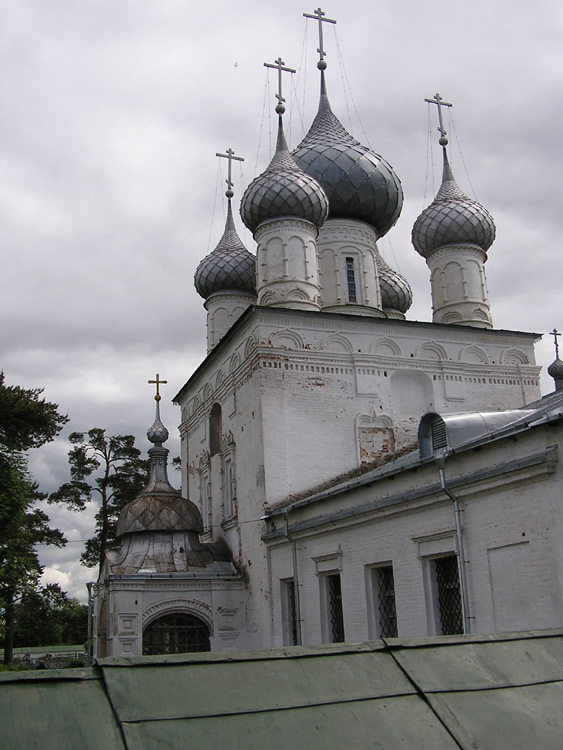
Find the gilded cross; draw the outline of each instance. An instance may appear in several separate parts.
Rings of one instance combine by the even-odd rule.
[[[155,401],[160,402],[161,398],[159,391],[159,386],[162,384],[167,384],[167,380],[160,380],[159,375],[157,372],[156,376],[156,380],[149,380],[148,383],[151,384],[156,384],[156,390]]]
[[[437,93],[436,93],[433,99],[424,98],[426,102],[436,104],[438,109],[439,125],[438,129],[443,139],[446,135],[446,131],[443,126],[442,107],[450,107],[450,108],[454,105],[443,101],[442,97]]]
[[[320,62],[324,61],[325,52],[323,46],[323,30],[322,23],[327,22],[333,24],[337,24],[336,20],[328,19],[330,18],[324,18],[325,14],[319,6],[312,14],[303,13],[304,17],[318,20],[319,32],[319,46],[318,51],[320,55]]]
[[[278,100],[278,104],[275,111],[282,115],[285,110],[283,103],[285,100],[282,95],[282,71],[284,72],[295,73],[295,70],[284,66],[285,66],[285,62],[280,57],[273,63],[275,64],[264,63],[264,67],[274,68],[278,70],[278,93],[275,95]]]
[[[217,157],[226,158],[228,161],[228,177],[226,181],[228,188],[227,193],[232,192],[233,183],[232,182],[232,160],[244,161],[244,158],[240,157],[234,155],[235,152],[230,148],[228,148],[225,154],[217,153],[216,154]],[[228,197],[232,197],[232,195]]]
[[[550,333],[554,338],[555,349],[556,355],[556,359],[560,358],[559,357],[559,348],[557,338],[562,334],[559,332],[554,328],[554,330]]]

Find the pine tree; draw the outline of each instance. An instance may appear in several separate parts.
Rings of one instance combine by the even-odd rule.
[[[26,593],[37,587],[42,570],[36,551],[36,545],[40,543],[61,546],[67,541],[59,530],[49,528],[49,517],[36,505],[45,498],[29,475],[26,451],[40,446],[53,439],[68,420],[66,416],[59,414],[57,405],[40,398],[43,389],[24,389],[18,386],[5,386],[4,372],[0,372],[0,609],[4,622],[4,664],[13,661],[14,611],[16,602]]]
[[[115,540],[116,526],[120,511],[125,505],[136,497],[146,484],[148,477],[148,462],[140,458],[140,450],[135,447],[135,438],[131,435],[107,436],[104,429],[94,428],[86,433],[73,432],[68,438],[75,447],[68,453],[71,481],[64,484],[49,497],[49,502],[65,503],[70,509],[83,510],[89,502],[100,503],[96,516],[96,533],[86,543],[81,562],[88,567],[98,566],[98,574],[101,571],[106,551],[112,547]]]

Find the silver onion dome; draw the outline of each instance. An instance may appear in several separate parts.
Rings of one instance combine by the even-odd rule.
[[[396,310],[404,314],[410,307],[412,303],[412,290],[408,282],[401,274],[390,267],[384,260],[378,252],[376,258],[381,294],[383,310],[387,309]]]
[[[486,252],[494,241],[496,232],[494,222],[490,214],[481,204],[465,195],[454,180],[444,145],[443,149],[444,163],[442,184],[434,200],[420,215],[415,222],[412,231],[412,244],[420,255],[427,259],[435,250],[446,245],[472,244],[476,245]]]
[[[319,109],[308,133],[292,155],[302,170],[313,177],[322,185],[329,199],[329,217],[357,219],[366,222],[375,228],[379,237],[385,235],[398,219],[403,205],[403,193],[400,181],[389,164],[383,158],[360,143],[350,135],[332,112],[326,92],[324,70],[321,70],[321,93]]]
[[[309,221],[318,228],[324,223],[328,214],[328,199],[323,189],[315,179],[302,171],[296,163],[288,150],[280,114],[276,152],[266,171],[251,182],[242,198],[240,210],[241,217],[246,226],[253,232],[263,222],[284,217],[299,218]]]
[[[194,276],[194,282],[197,293],[205,299],[215,293],[223,291],[234,291],[247,293],[252,295],[256,295],[256,280],[255,257],[245,248],[236,231],[232,214],[231,201],[229,197],[225,230],[216,248],[199,263]]]
[[[548,374],[554,379],[563,379],[563,361],[557,357],[555,361],[551,363],[547,369]]]

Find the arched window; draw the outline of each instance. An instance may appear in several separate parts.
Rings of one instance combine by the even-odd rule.
[[[212,456],[221,451],[222,416],[221,404],[215,403],[211,410],[209,420],[209,451],[211,456]]]
[[[192,615],[180,613],[172,613],[161,617],[150,623],[145,629],[143,635],[143,655],[169,654],[210,651],[210,640],[209,629],[205,622]]]

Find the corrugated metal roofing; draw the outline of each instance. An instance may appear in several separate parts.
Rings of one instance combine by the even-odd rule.
[[[527,634],[383,641],[354,645],[341,644],[317,648],[291,648],[279,650],[103,660],[93,669],[0,674],[0,706],[1,746],[15,750],[62,748],[146,749],[165,748],[266,748],[273,750],[291,748],[369,748],[433,750],[454,748],[494,750],[561,747],[563,740],[563,631],[549,631]]]

